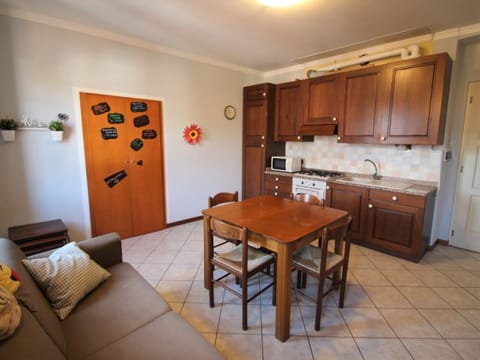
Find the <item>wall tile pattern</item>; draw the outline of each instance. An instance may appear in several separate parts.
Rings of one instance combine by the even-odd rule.
[[[411,150],[404,150],[402,146],[388,145],[349,144],[337,143],[335,136],[316,136],[313,142],[286,142],[286,156],[301,157],[304,161],[303,166],[307,168],[313,168],[365,174],[373,174],[373,165],[364,162],[365,157],[373,160],[379,168],[379,174],[384,176],[436,182],[440,180],[442,157],[442,151],[433,149],[429,146],[412,146]]]

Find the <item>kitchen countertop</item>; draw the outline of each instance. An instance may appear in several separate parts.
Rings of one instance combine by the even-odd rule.
[[[381,180],[380,183],[384,182],[387,184],[388,182],[401,183],[405,183],[406,187],[401,189],[388,187],[388,185],[377,184],[373,185],[367,183],[351,181],[345,181],[344,179],[353,177],[360,180],[364,179],[368,181],[368,179],[373,179],[371,175],[368,175],[356,173],[351,173],[345,172],[343,176],[336,177],[325,180],[328,182],[369,188],[400,193],[422,196],[426,196],[430,193],[436,191],[437,187],[437,183],[433,182],[400,178],[381,176]],[[267,168],[264,173],[275,175],[292,177],[317,178],[318,180],[318,177],[296,173],[291,173],[278,171],[274,171],[269,168]]]

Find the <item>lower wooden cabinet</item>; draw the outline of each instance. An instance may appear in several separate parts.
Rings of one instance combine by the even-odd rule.
[[[434,191],[424,196],[372,189],[357,186],[329,183],[329,188],[327,192],[327,205],[336,208],[348,211],[352,217],[352,241],[371,248],[416,262],[421,259],[429,245],[433,217],[434,197]]]
[[[349,212],[352,217],[351,228],[351,240],[357,242],[362,242],[365,236],[366,221],[368,198],[368,188],[331,183],[327,185],[326,205],[335,208]]]
[[[292,177],[288,176],[272,174],[265,174],[264,181],[264,195],[271,195],[286,198],[291,198],[292,181]]]

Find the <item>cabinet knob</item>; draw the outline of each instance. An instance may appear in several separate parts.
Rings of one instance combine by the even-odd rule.
[[[373,205],[372,204],[368,204],[368,208],[373,208]]]
[[[277,185],[275,185],[275,189],[279,189],[279,186]]]
[[[276,176],[275,181],[279,181],[279,178],[277,177]]]
[[[329,190],[330,188],[330,186],[328,184],[326,187],[326,190]]]
[[[399,200],[398,199],[398,197],[394,195],[393,197],[392,195],[392,200],[395,201]]]
[[[263,144],[261,144],[261,148],[264,148],[265,145]]]
[[[386,137],[385,136],[381,136],[380,139],[381,141],[385,141],[386,139]]]
[[[341,139],[341,137],[339,135],[337,138],[337,141],[340,141]]]
[[[263,92],[262,95],[264,98],[266,96],[266,92]]]
[[[265,136],[262,135],[261,138],[262,140],[265,139]]]
[[[274,192],[274,196],[278,196],[278,192]]]
[[[301,136],[297,136],[297,140],[301,140]]]
[[[337,120],[336,116],[335,118],[334,116],[332,119],[333,122],[336,122]]]

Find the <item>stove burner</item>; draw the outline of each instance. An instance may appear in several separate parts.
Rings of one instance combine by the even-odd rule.
[[[303,169],[303,170],[299,172],[299,174],[312,176],[316,176],[328,178],[342,176],[343,174],[339,172],[328,170],[308,169]]]

